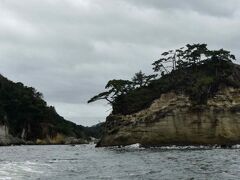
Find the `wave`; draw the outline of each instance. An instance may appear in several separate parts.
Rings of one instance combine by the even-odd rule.
[[[112,148],[129,149],[154,149],[171,150],[199,150],[220,149],[240,149],[240,144],[228,146],[213,145],[209,146],[205,145],[193,146],[195,145],[187,146],[179,146],[175,145],[167,146],[149,146],[147,147],[142,145],[138,143],[134,144],[125,146],[118,147],[120,146],[115,146]]]
[[[0,180],[6,180],[11,179],[20,178],[24,176],[24,174],[32,174],[33,176],[37,174],[42,174],[45,172],[41,170],[38,168],[46,167],[44,168],[49,168],[50,166],[49,164],[45,164],[33,162],[28,161],[24,162],[16,162],[6,161],[8,162],[4,162],[4,164],[0,164]]]

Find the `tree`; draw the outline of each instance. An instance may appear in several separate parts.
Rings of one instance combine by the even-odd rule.
[[[142,71],[138,71],[140,72],[135,73],[134,77],[132,79],[132,83],[134,87],[134,89],[141,87],[146,86],[154,79],[155,79],[157,75],[153,74],[155,75],[145,75]]]
[[[209,57],[211,57],[211,60],[222,60],[231,62],[237,59],[235,57],[234,55],[230,53],[231,52],[223,49],[221,49],[219,50],[209,51]]]
[[[142,87],[144,84],[145,78],[145,74],[143,73],[141,72],[143,71],[138,71],[140,72],[135,73],[134,78],[133,76],[132,81],[135,88],[137,86]]]
[[[164,52],[161,54],[161,58],[153,63],[151,64],[155,67],[153,67],[154,72],[160,72],[163,76],[166,72],[167,74],[171,71],[168,70],[169,68],[175,70],[177,62],[177,57],[179,57],[179,54],[182,53],[182,49],[184,48],[179,48],[181,49],[174,50],[170,50],[166,52]]]
[[[113,96],[117,96],[123,94],[125,94],[132,89],[132,82],[128,80],[117,80],[113,79],[115,80],[110,80],[105,87],[105,89],[110,89],[110,90],[113,94]]]
[[[163,77],[163,80],[167,79],[172,88],[178,85],[178,79],[184,79],[186,84],[190,84],[195,81],[199,78],[197,72],[200,65],[205,65],[210,62],[211,65],[212,61],[215,69],[211,69],[211,71],[215,71],[216,77],[220,74],[218,69],[222,69],[221,64],[225,63],[215,63],[215,61],[230,61],[235,60],[235,56],[230,53],[230,52],[223,49],[217,50],[210,50],[207,48],[207,44],[187,44],[186,46],[175,50],[170,50],[161,54],[161,58],[153,63],[153,68],[154,72],[159,72],[163,76],[166,74],[171,74],[165,79]],[[95,96],[91,98],[88,102],[89,103],[104,99],[108,101],[112,105],[116,104],[123,100],[126,96],[130,96],[136,92],[143,92],[148,90],[149,85],[157,76],[157,74],[147,75],[141,71],[134,74],[134,76],[131,81],[127,80],[110,80],[105,87],[106,91],[102,92]],[[167,84],[166,87],[161,87],[157,89],[170,89]],[[222,77],[225,74],[221,74]],[[157,79],[155,85],[158,81]],[[176,71],[172,73],[172,71]]]
[[[160,74],[164,75],[165,73],[169,73],[173,70],[179,69],[183,69],[187,67],[200,65],[210,60],[216,60],[231,61],[235,60],[235,56],[230,53],[230,51],[227,51],[223,49],[217,50],[210,50],[207,48],[207,44],[187,44],[186,46],[175,50],[172,50],[165,52],[161,54],[161,58],[153,63],[153,70],[156,72],[160,72]]]
[[[125,94],[132,90],[132,82],[127,80],[117,80],[113,79],[115,80],[110,80],[105,87],[105,89],[108,89],[108,91],[102,92],[95,96],[91,98],[88,102],[89,103],[94,102],[98,100],[103,100],[101,99],[107,100],[111,105],[114,102],[115,98],[123,94]]]
[[[135,73],[134,78],[133,76],[132,81],[126,80],[116,80],[116,79],[108,81],[107,86],[106,84],[105,88],[107,91],[102,92],[88,100],[88,103],[91,103],[100,100],[104,100],[108,101],[109,104],[113,104],[115,102],[116,98],[122,95],[127,94],[131,91],[136,90],[134,89],[140,88],[144,86],[147,86],[152,80],[156,78],[157,75],[156,74],[152,75],[146,75],[140,71],[137,73]]]

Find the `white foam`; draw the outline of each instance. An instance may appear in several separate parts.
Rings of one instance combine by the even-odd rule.
[[[236,149],[240,149],[240,144],[239,144],[232,146],[232,148]]]
[[[9,177],[0,177],[0,180],[11,180],[13,178]]]
[[[189,150],[187,149],[192,150],[200,149],[202,150],[207,149],[205,150],[210,149],[221,149],[222,147],[218,145],[208,146],[204,145],[198,146],[180,146],[172,145],[170,146],[159,146],[153,147],[155,146],[151,147],[152,146],[148,147],[147,148],[151,149],[155,149],[172,150]],[[138,143],[134,144],[126,146],[121,147],[121,148],[126,149],[144,149],[147,147],[145,147]],[[226,148],[233,149],[240,149],[240,144],[236,144],[238,145],[234,145]],[[116,147],[118,147],[117,145]]]
[[[50,165],[46,164],[42,164],[34,162],[27,161],[25,162],[4,162],[4,164],[0,164],[0,180],[6,180],[20,178],[26,174],[42,174],[45,172],[41,170],[38,169],[41,168],[44,166],[48,166],[45,168],[49,168]]]
[[[141,144],[137,143],[135,144],[130,145],[123,147],[126,148],[140,148],[141,146]]]

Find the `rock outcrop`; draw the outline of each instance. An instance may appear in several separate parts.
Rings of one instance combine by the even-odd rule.
[[[208,99],[207,104],[203,105],[193,105],[188,96],[181,94],[180,95],[173,92],[162,94],[160,98],[155,100],[150,107],[130,115],[112,114],[108,116],[105,126],[105,132],[102,138],[98,144],[98,146],[111,146],[128,145],[138,143],[144,146],[182,145],[225,145],[240,144],[240,88],[234,88],[226,87],[219,90],[213,98]]]
[[[54,145],[61,144],[67,144],[65,145],[74,144],[85,144],[89,143],[89,141],[85,139],[81,138],[71,137],[65,136],[67,135],[57,133],[55,136],[48,136],[43,139],[38,139],[30,141],[28,141],[23,138],[15,137],[9,133],[9,129],[7,125],[0,125],[0,146],[17,145],[47,145],[52,144],[50,145],[56,144]]]
[[[9,133],[9,129],[7,125],[1,124],[0,127],[0,145],[5,145],[3,146],[10,145],[14,144],[15,145],[25,144],[28,142],[26,142],[22,139],[15,137],[14,137]]]
[[[23,137],[15,137],[9,133],[9,129],[7,125],[2,125],[4,124],[0,125],[0,146],[17,145],[40,145],[59,144],[85,144],[89,143],[89,141],[85,139],[81,138],[71,137],[69,137],[63,134],[58,133],[54,136],[49,136],[49,135],[42,139],[38,139],[30,141],[25,140]]]

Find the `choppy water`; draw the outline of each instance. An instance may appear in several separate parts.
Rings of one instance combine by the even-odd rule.
[[[159,149],[145,149],[129,147],[121,149],[115,148],[96,148],[92,145],[79,145],[75,146],[22,146],[0,147],[0,179],[55,179],[60,180],[77,179],[110,179],[160,179],[240,179],[240,149],[179,149],[175,148],[171,149],[167,148]]]

